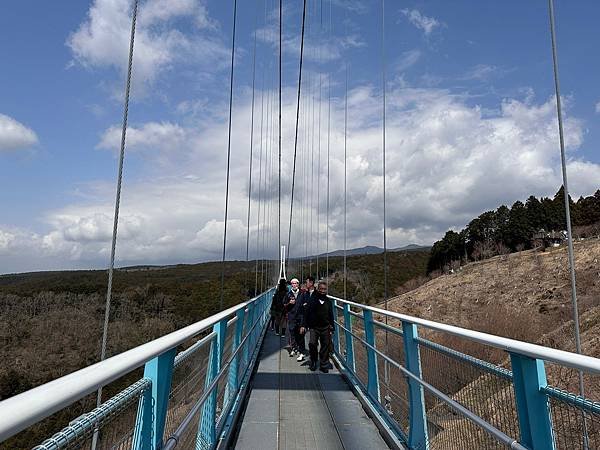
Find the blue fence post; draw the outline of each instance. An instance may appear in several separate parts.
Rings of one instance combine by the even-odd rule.
[[[229,368],[227,389],[224,403],[228,404],[230,397],[236,393],[239,385],[239,379],[238,375],[239,371],[240,351],[232,360]],[[231,354],[235,352],[239,346],[241,341],[244,329],[244,322],[245,308],[241,308],[236,314],[237,320],[235,324],[235,330],[232,343]]]
[[[354,374],[355,370],[354,352],[353,345],[353,337],[351,333],[352,329],[351,317],[350,312],[350,308],[348,304],[344,303],[343,309],[345,333],[346,360],[346,365]]]
[[[380,396],[377,359],[377,355],[374,349],[367,347],[368,375],[368,379],[367,392],[375,401],[380,402]],[[372,311],[363,309],[363,314],[365,334],[365,341],[371,346],[376,347],[376,339]]]
[[[245,367],[250,360],[251,352],[255,342],[254,337],[254,332],[252,331],[252,327],[254,323],[255,313],[255,309],[256,301],[249,304],[247,313],[245,317],[245,329],[244,336],[248,335],[246,342],[242,351],[242,363]]]
[[[135,450],[158,449],[162,447],[163,436],[168,405],[168,400],[170,391],[174,360],[177,349],[171,349],[156,357],[146,363],[144,371],[144,377],[151,380],[151,387],[144,392],[136,420],[135,431],[136,429]]]
[[[550,449],[555,449],[547,395],[540,389],[547,385],[546,375],[543,361],[518,354],[510,353],[513,376],[513,384],[515,393],[521,436],[521,444],[533,450]]]
[[[212,447],[216,442],[216,418],[217,392],[218,382],[212,392],[207,398],[203,406],[197,438],[196,448]],[[218,374],[221,368],[221,363],[227,328],[227,319],[225,318],[213,326],[213,330],[216,334],[211,343],[209,361],[209,365],[206,373],[205,388],[211,384]]]
[[[428,449],[429,447],[427,429],[426,413],[423,388],[421,384],[411,378],[407,378],[409,393],[410,416],[409,419],[409,448]],[[422,378],[419,347],[417,342],[418,332],[416,325],[402,320],[403,339],[406,369],[416,376]]]
[[[340,328],[338,324],[338,304],[336,300],[333,300],[333,308],[335,321],[334,324],[334,330],[333,341],[334,349],[335,353],[339,355],[340,347],[340,338],[339,331],[340,333]]]

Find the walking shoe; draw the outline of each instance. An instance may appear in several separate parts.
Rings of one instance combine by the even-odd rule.
[[[309,367],[310,370],[314,372],[315,370],[316,372],[317,367],[317,363],[316,361],[312,362],[312,360]]]
[[[329,361],[322,367],[324,367],[329,370],[332,370],[334,368],[332,363]]]
[[[297,359],[295,359],[299,362],[302,362],[304,359],[304,355],[302,353],[298,352],[299,353]]]
[[[293,357],[295,355],[295,351],[292,349],[289,353],[289,357]]]
[[[323,366],[321,366],[320,369],[320,371],[324,373],[328,373],[329,371],[329,369],[327,367]]]

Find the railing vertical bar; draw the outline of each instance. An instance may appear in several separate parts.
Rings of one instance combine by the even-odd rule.
[[[377,361],[377,356],[373,348],[376,347],[376,343],[372,312],[364,309],[363,314],[365,335],[365,339],[368,344],[373,347],[367,347],[368,376],[367,389],[368,393],[375,401],[380,402],[380,394]]]
[[[173,370],[176,348],[173,348],[147,362],[144,369],[144,378],[151,379],[151,388],[146,391],[140,404],[136,421],[136,434],[138,437],[134,449],[139,450],[162,448],[163,437]]]
[[[338,312],[338,307],[337,300],[333,300],[333,309],[335,318],[334,325],[333,344],[335,353],[339,354],[340,348],[340,336],[339,332],[340,332],[338,324],[337,316]]]
[[[514,353],[510,353],[513,376],[513,380],[521,437],[520,443],[533,450],[551,450],[555,448],[552,426],[547,395],[542,391],[547,385],[546,373],[543,361]]]
[[[345,335],[346,351],[346,365],[354,374],[355,370],[354,351],[352,331],[352,325],[350,311],[350,307],[348,304],[344,304],[344,308],[343,312],[344,318]]]
[[[238,354],[233,357],[229,370],[227,390],[225,396],[224,404],[228,405],[230,398],[235,395],[239,385],[239,381],[238,377],[239,369],[240,355]],[[239,347],[244,329],[244,320],[245,310],[243,309],[238,310],[236,314],[237,319],[234,337],[233,338],[231,353],[233,355]]]
[[[203,406],[197,438],[196,448],[203,448],[212,446],[216,441],[216,417],[217,395],[217,384]],[[225,318],[214,325],[213,329],[215,336],[211,344],[209,362],[209,366],[206,375],[205,386],[208,388],[220,371],[223,351],[227,329],[227,319]]]
[[[409,447],[424,450],[429,448],[425,405],[423,387],[415,379],[407,378],[409,394]],[[404,348],[406,369],[411,373],[422,380],[422,375],[419,346],[417,341],[418,335],[418,330],[416,325],[408,322],[402,321],[403,340]]]

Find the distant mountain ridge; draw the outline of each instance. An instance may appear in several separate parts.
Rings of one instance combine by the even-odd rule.
[[[383,248],[375,246],[366,246],[362,247],[346,250],[346,256],[359,255],[378,254],[383,253]],[[432,246],[423,246],[415,244],[410,244],[405,246],[396,248],[388,249],[388,252],[417,251],[429,250]],[[340,256],[344,256],[344,250],[336,250],[328,253],[330,257]],[[323,253],[318,256],[321,257],[327,256],[327,253]]]

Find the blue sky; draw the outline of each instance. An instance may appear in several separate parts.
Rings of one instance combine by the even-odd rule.
[[[484,210],[533,195],[552,195],[561,184],[547,7],[546,0],[525,2],[419,1],[386,2],[385,25],[388,109],[387,150],[390,247],[413,243],[430,244],[450,227],[459,227]],[[107,266],[131,6],[128,0],[96,0],[92,2],[10,2],[0,16],[0,56],[4,62],[0,77],[0,199],[0,272]],[[205,0],[141,0],[138,24],[120,232],[117,253],[118,264],[175,263],[218,259],[222,233],[232,2]],[[349,67],[349,175],[348,246],[381,245],[381,1],[309,0],[299,159],[293,254],[305,253],[304,236],[312,235],[312,251],[324,251],[325,231],[324,190],[311,189],[306,177],[310,165],[319,179],[318,160],[318,112],[321,105],[322,169],[326,145],[327,94],[331,88],[331,192],[330,249],[342,247],[342,178],[344,73]],[[253,46],[255,31],[257,38],[253,176],[258,187],[260,160],[273,148],[266,134],[276,81],[276,4],[271,0],[249,0],[239,2],[233,123],[231,220],[228,258],[243,258],[245,250]],[[598,54],[600,3],[590,0],[570,2],[556,1],[559,62],[566,121],[570,182],[575,195],[591,193],[600,187],[600,95]],[[301,1],[284,1],[283,208],[287,219],[295,110]],[[255,243],[258,227],[269,228],[256,217],[259,195],[273,198],[275,178],[271,177],[266,188],[253,190],[251,237]],[[268,237],[265,251],[277,252]],[[254,244],[250,257],[264,252]],[[260,140],[261,104],[264,135]]]

